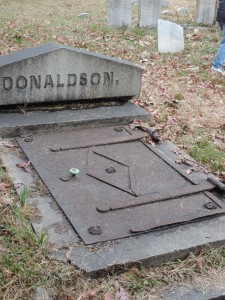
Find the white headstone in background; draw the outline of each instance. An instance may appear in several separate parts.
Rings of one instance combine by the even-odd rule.
[[[184,7],[181,7],[176,10],[177,15],[181,16],[185,16],[188,15],[189,11],[188,8]]]
[[[162,15],[166,15],[173,16],[174,14],[174,12],[170,10],[165,10],[161,12]]]
[[[132,5],[134,6],[138,5],[139,0],[132,0]]]
[[[110,28],[114,28],[129,27],[131,26],[131,19],[132,1],[130,0],[108,0],[108,23]]]
[[[139,25],[141,27],[145,27],[152,28],[157,27],[157,22],[160,17],[161,7],[161,1],[157,0],[139,0],[139,15],[138,13]]]
[[[171,22],[159,19],[158,22],[158,52],[163,53],[174,53],[182,51],[184,48],[184,38],[183,29],[181,26]]]
[[[197,0],[196,9],[196,22],[199,24],[211,25],[214,23],[217,10],[217,0]]]
[[[161,0],[161,6],[165,7],[169,7],[169,0]]]

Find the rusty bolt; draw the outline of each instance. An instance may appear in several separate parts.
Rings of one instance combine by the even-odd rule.
[[[209,203],[205,203],[204,206],[206,208],[210,210],[217,209],[217,205],[213,202],[207,202]]]
[[[106,172],[112,174],[110,173],[115,173],[116,171],[117,170],[113,167],[110,167],[105,169]]]
[[[123,127],[116,127],[115,126],[114,131],[118,132],[122,132],[123,131]]]
[[[88,232],[93,235],[98,235],[102,234],[102,230],[101,226],[97,225],[96,226],[92,226],[88,228]]]

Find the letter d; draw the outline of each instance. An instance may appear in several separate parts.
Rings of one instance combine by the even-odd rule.
[[[6,90],[11,90],[13,85],[13,81],[11,77],[2,77],[3,79],[3,89]]]

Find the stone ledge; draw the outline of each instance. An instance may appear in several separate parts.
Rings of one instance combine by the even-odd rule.
[[[92,109],[72,110],[63,110],[51,112],[41,111],[31,111],[24,114],[20,113],[0,113],[0,137],[9,137],[18,136],[32,131],[33,132],[38,131],[66,129],[80,127],[78,128],[103,125],[126,124],[132,123],[134,119],[149,120],[150,116],[148,112],[128,101],[125,104],[118,106],[100,107]]]

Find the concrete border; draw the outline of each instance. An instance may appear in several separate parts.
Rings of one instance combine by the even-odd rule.
[[[202,247],[209,245],[217,247],[225,244],[225,216],[216,217],[192,223],[147,233],[142,235],[121,239],[110,242],[96,244],[92,246],[85,246],[64,215],[51,195],[47,193],[43,195],[39,195],[40,188],[38,182],[40,180],[34,170],[30,173],[26,173],[21,169],[15,167],[16,163],[21,162],[22,152],[12,150],[10,151],[1,145],[2,158],[9,172],[9,174],[18,192],[21,190],[21,184],[29,186],[30,192],[29,202],[36,205],[39,216],[32,220],[32,226],[37,233],[44,231],[48,234],[50,243],[49,256],[54,259],[65,261],[69,261],[90,275],[95,275],[112,267],[135,264],[141,262],[150,265],[154,265],[159,264],[166,260],[185,256],[191,251],[196,252]],[[176,146],[168,142],[156,146],[163,154],[173,161],[177,159],[176,154],[170,151]],[[206,179],[206,175],[199,173],[191,173],[192,178],[201,181]],[[181,165],[181,170],[187,170],[187,166]],[[225,202],[225,197],[220,197],[221,201]],[[25,156],[23,161],[26,161]]]
[[[16,113],[10,112],[0,113],[0,137],[6,138],[26,134],[30,132],[52,130],[57,130],[73,128],[80,128],[97,126],[102,125],[127,124],[132,123],[134,119],[140,119],[149,121],[150,117],[149,113],[135,105],[129,101],[122,105],[99,107],[92,109],[73,110],[73,109],[68,110],[50,111],[29,111],[25,114],[21,113]]]

